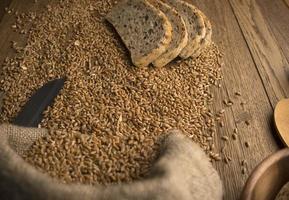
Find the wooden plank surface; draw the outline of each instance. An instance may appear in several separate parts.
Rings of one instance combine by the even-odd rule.
[[[214,163],[221,176],[225,191],[225,195],[224,199],[231,200],[238,199],[243,186],[249,174],[256,165],[267,156],[275,151],[279,148],[277,143],[278,139],[274,135],[274,129],[272,123],[273,108],[277,100],[289,94],[288,80],[286,76],[284,66],[288,66],[287,56],[286,52],[289,47],[286,42],[281,42],[286,40],[286,30],[281,28],[282,25],[273,25],[277,18],[271,19],[273,14],[262,15],[260,8],[255,1],[245,0],[241,1],[197,0],[191,0],[211,19],[213,26],[213,39],[225,54],[223,67],[224,79],[221,90],[214,90],[215,102],[211,109],[217,111],[226,108],[225,117],[225,128],[218,127],[217,146],[220,149],[224,147],[224,154],[231,157],[232,160],[228,165],[223,162]],[[0,65],[6,56],[10,56],[14,53],[10,47],[10,41],[25,42],[25,38],[11,30],[10,28],[14,20],[13,16],[6,14],[0,22]],[[10,6],[21,12],[24,11],[40,9],[39,5],[35,5],[33,0],[26,1],[18,0],[13,0]],[[224,135],[231,137],[234,128],[238,128],[238,139],[225,142],[219,138]],[[247,159],[248,165],[244,168],[248,171],[243,175],[241,171],[241,161]],[[232,107],[224,107],[223,100],[231,99],[234,103]],[[264,3],[261,8],[266,11],[270,10],[268,6]],[[247,140],[250,144],[250,148],[246,148],[244,144]],[[238,91],[242,94],[239,98],[234,93]],[[264,0],[269,2],[269,6],[276,5],[268,0]],[[45,5],[46,0],[40,2]],[[249,121],[249,125],[246,125],[245,121]],[[272,31],[273,26],[277,29]],[[241,106],[241,102],[246,103]]]
[[[243,186],[249,174],[260,161],[270,154],[278,149],[273,134],[273,130],[271,122],[273,110],[271,106],[258,71],[249,51],[246,41],[243,36],[240,28],[229,3],[227,1],[209,0],[195,0],[194,2],[212,21],[214,33],[214,41],[220,46],[224,53],[224,68],[223,66],[224,80],[223,86],[221,92],[215,91],[216,102],[214,106],[216,110],[220,109],[224,107],[223,100],[231,99],[235,104],[226,111],[225,128],[219,128],[219,134],[231,137],[234,129],[237,128],[239,133],[236,141],[231,140],[226,143],[218,138],[219,147],[225,146],[224,152],[232,158],[232,161],[227,165],[222,162],[216,164],[223,180],[225,191],[225,199],[231,200],[238,199]],[[242,160],[247,160],[248,164],[245,168],[247,172],[243,175],[241,171],[241,166],[240,164]],[[238,98],[233,94],[238,91],[243,95]],[[244,144],[247,141],[251,143],[250,148],[246,148]],[[247,119],[250,124],[249,126],[244,123]],[[243,107],[241,102],[247,102]]]
[[[274,107],[280,99],[284,98],[289,96],[289,84],[288,80],[289,72],[287,66],[289,66],[287,60],[282,51],[278,45],[276,39],[269,26],[267,21],[264,18],[255,0],[245,0],[241,1],[229,0],[240,27],[245,38],[248,46],[252,55],[263,82],[263,84],[269,97],[272,107]]]
[[[289,60],[289,0],[287,0],[288,6],[286,6],[286,2],[282,0],[274,0],[276,1],[268,0],[258,0],[257,2],[266,21],[270,26],[270,28],[273,33],[274,34],[278,44],[283,52],[283,53],[286,58],[288,62]],[[289,68],[289,66],[285,66],[283,67]]]

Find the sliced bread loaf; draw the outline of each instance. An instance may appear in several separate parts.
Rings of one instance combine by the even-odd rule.
[[[132,61],[135,66],[143,67],[148,65],[158,58],[159,56],[165,52],[170,43],[172,39],[172,28],[171,24],[167,18],[164,13],[157,9],[146,0],[122,0],[109,12],[106,18],[114,27],[120,36],[126,46],[130,52],[131,57]]]
[[[205,35],[205,26],[203,17],[202,17],[200,12],[196,7],[189,3],[181,0],[164,0],[162,1],[166,2],[177,10],[177,12],[181,15],[184,20],[189,34],[188,37],[188,42],[187,44],[181,52],[180,55],[181,58],[187,58],[191,56],[193,54],[200,44],[202,39]]]
[[[205,24],[206,33],[204,38],[202,38],[199,48],[195,50],[195,51],[192,55],[193,57],[197,57],[202,53],[203,49],[204,49],[211,43],[212,35],[212,28],[211,24],[209,20],[204,13],[201,12],[201,14],[204,20]]]
[[[153,60],[153,65],[157,67],[162,67],[166,65],[178,56],[182,50],[187,44],[188,40],[188,34],[185,23],[183,19],[177,12],[174,8],[170,7],[169,5],[158,0],[149,0],[150,3],[165,14],[171,23],[173,29],[172,34],[172,40],[169,45],[166,51],[159,57],[154,61]]]

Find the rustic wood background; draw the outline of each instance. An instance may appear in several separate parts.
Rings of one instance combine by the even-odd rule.
[[[232,99],[235,104],[225,112],[225,126],[218,129],[217,144],[219,149],[224,148],[224,153],[233,159],[227,164],[220,162],[214,163],[223,180],[225,195],[224,199],[229,200],[238,199],[247,178],[256,165],[266,157],[282,147],[274,129],[273,120],[273,110],[277,102],[281,99],[289,96],[289,0],[190,0],[210,18],[213,25],[213,38],[224,54],[224,68],[223,66],[224,79],[221,90],[214,90],[215,102],[212,107],[215,111],[219,111],[224,107],[223,100]],[[49,1],[43,0],[36,4],[31,0],[0,0],[0,63],[2,63],[5,57],[13,55],[13,52],[10,47],[12,40],[21,43],[25,43],[24,39],[10,29],[15,19],[12,15],[5,14],[5,6],[21,12],[26,11],[36,11],[41,9],[41,5],[45,5]],[[235,128],[238,128],[238,139],[225,142],[219,138],[224,135],[231,136]],[[242,174],[241,162],[247,159],[246,172]],[[237,98],[234,92],[239,92],[243,95]],[[249,148],[245,147],[245,142],[249,142]],[[246,103],[241,106],[241,102]],[[245,124],[246,120],[250,124]]]

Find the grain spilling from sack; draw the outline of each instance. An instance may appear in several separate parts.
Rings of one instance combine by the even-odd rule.
[[[212,85],[218,86],[222,77],[220,61],[221,55],[214,42],[206,48],[198,58],[190,59],[180,62],[176,61],[163,68],[135,68],[129,59],[127,51],[117,34],[104,18],[116,1],[108,0],[63,0],[53,2],[41,13],[22,14],[18,16],[17,27],[23,27],[18,30],[27,33],[27,45],[23,47],[17,47],[17,55],[13,58],[7,58],[4,63],[0,74],[1,78],[0,87],[5,93],[0,123],[9,122],[14,118],[35,90],[49,80],[66,76],[67,80],[61,93],[56,99],[55,104],[46,111],[41,126],[50,129],[49,136],[37,141],[23,158],[40,170],[67,183],[76,182],[91,184],[101,183],[107,184],[138,179],[145,176],[157,154],[158,145],[156,141],[167,129],[177,128],[196,142],[210,155],[217,155],[217,152],[213,152],[215,129],[214,113],[208,108],[214,99],[210,91]]]

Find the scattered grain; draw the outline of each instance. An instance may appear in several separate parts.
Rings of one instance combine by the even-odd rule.
[[[233,101],[231,100],[223,100],[224,105],[225,105],[229,107],[233,105]]]
[[[221,147],[221,148],[220,152],[223,153],[224,153],[226,147],[225,146]]]
[[[216,161],[221,161],[222,159],[220,155],[218,153],[210,152],[209,154],[210,158]]]
[[[246,141],[244,144],[245,144],[245,147],[249,148],[250,146],[249,142]]]
[[[241,96],[241,93],[239,92],[235,92],[236,97],[237,96]]]
[[[239,104],[242,106],[246,105],[246,102],[243,101]]]
[[[5,7],[5,11],[9,14],[13,13],[12,12],[8,7]]]
[[[224,122],[222,121],[219,122],[220,127],[224,127]]]
[[[226,156],[224,156],[224,161],[227,165],[230,161],[230,159]]]
[[[221,114],[225,113],[225,109],[221,109],[219,112],[219,114]]]
[[[229,107],[233,105],[234,104],[233,101],[229,100],[227,103],[227,107],[228,105]]]
[[[247,165],[247,161],[245,159],[241,161],[241,166],[246,166]]]
[[[229,156],[227,156],[227,159],[230,161],[233,159]]]
[[[229,139],[229,137],[227,136],[222,136],[221,139],[225,141],[228,141]]]

